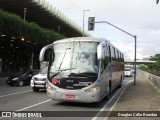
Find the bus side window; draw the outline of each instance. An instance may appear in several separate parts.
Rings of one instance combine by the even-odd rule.
[[[123,62],[123,57],[121,52],[120,55],[120,62]]]
[[[124,57],[122,53],[122,62],[124,62]]]
[[[108,45],[107,50],[106,60],[107,66],[110,61],[111,63],[111,56],[110,49],[110,45],[109,47]]]
[[[122,62],[122,55],[123,54],[119,53],[120,57],[120,62]]]
[[[118,61],[118,57],[117,50],[115,50],[115,61]]]
[[[117,60],[115,58],[115,48],[111,46],[111,57],[112,61],[113,61]]]
[[[117,53],[117,61],[120,62],[120,54],[118,50]]]
[[[101,71],[102,73],[107,66],[110,61],[111,63],[111,55],[110,50],[110,46],[109,46],[107,47],[106,48],[106,54],[105,58],[102,63],[102,71]]]

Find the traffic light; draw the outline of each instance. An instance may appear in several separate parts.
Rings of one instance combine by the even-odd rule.
[[[156,0],[156,4],[160,3],[159,2],[159,0]]]
[[[88,20],[88,31],[93,31],[94,30],[95,18],[96,17],[89,17]]]

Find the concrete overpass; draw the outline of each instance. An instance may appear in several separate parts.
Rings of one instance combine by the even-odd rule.
[[[62,13],[56,8],[44,0],[0,0],[0,8],[11,13],[16,14],[26,21],[31,22],[33,22],[44,28],[50,29],[60,34],[62,34],[67,37],[79,37],[83,35],[83,30],[69,18]],[[50,44],[51,41],[49,41],[43,40],[43,46],[41,45],[39,40],[35,45],[33,40],[21,42],[16,39],[17,38],[12,39],[11,36],[1,34],[4,31],[0,31],[0,59],[2,59],[2,72],[5,71],[5,72],[12,71],[19,71],[23,66],[23,69],[28,69],[31,65],[32,67],[37,69],[39,66],[39,62],[38,58],[40,49],[47,44]],[[91,36],[89,33],[85,32],[84,35],[87,36]]]
[[[21,16],[22,20],[25,16],[25,20],[29,21],[30,22],[34,22],[41,26],[42,27],[52,29],[55,31],[64,35],[67,37],[75,37],[82,36],[83,30],[75,23],[69,18],[62,13],[56,8],[44,0],[0,0],[0,8],[6,11],[17,14],[17,15]],[[90,36],[90,34],[86,32],[85,31],[85,36]],[[26,14],[24,14],[25,10],[26,8]]]
[[[136,60],[137,65],[138,64],[152,64],[156,62],[156,61],[143,60]],[[134,64],[135,62],[136,61],[130,60],[126,60],[124,61],[127,65],[127,63]]]

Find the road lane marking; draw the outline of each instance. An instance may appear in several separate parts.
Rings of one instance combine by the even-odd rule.
[[[120,94],[120,95],[117,99],[113,105],[109,110],[110,111],[112,111],[114,107],[115,107],[121,96],[127,88],[129,86],[125,86],[125,87]],[[127,85],[134,81],[135,80],[131,80],[131,81],[125,84],[126,85]],[[106,117],[102,120],[108,120],[108,117]]]
[[[51,101],[51,99],[48,99],[48,100],[35,104],[21,109],[15,111],[18,111],[16,112],[21,111],[34,107],[47,102]]]
[[[96,114],[92,120],[99,120],[99,116],[102,112],[102,111],[106,110],[107,111],[112,111],[113,107],[115,106],[119,99],[122,94],[122,93],[121,91],[120,95],[115,102],[111,108],[107,108],[107,107],[112,101],[120,91],[120,90],[124,89],[123,91],[124,93],[124,90],[128,87],[125,86],[131,83],[132,82],[134,81],[132,80],[128,82],[123,85],[121,89],[120,89],[113,95],[111,99],[109,99],[109,100],[100,111]],[[105,120],[108,120],[106,118],[105,116]],[[124,86],[125,87],[126,87],[125,89]],[[102,118],[102,120],[103,120],[103,119]]]
[[[131,79],[131,80],[123,85],[122,88],[117,91],[112,97],[104,106],[92,119],[93,120],[99,120],[100,117],[99,116],[104,110],[111,111],[112,111],[112,110],[117,103],[121,96],[123,92],[124,92],[127,87],[127,85],[128,85],[133,82],[133,79]],[[117,99],[111,108],[107,108],[107,107],[116,96],[120,91],[121,89],[122,91]],[[101,117],[102,120],[104,119],[106,120],[109,118],[107,117]],[[106,113],[106,115],[107,115],[107,114]]]
[[[125,86],[131,83],[132,82],[134,82],[134,79],[130,79],[132,80],[128,82],[124,85],[125,87],[123,90],[120,94],[120,95],[115,102],[111,108],[109,108],[109,111],[112,111],[114,107],[115,107],[121,96],[127,88],[129,86]],[[139,78],[140,77],[140,73],[138,71],[138,74],[136,78]],[[102,120],[108,120],[108,117],[104,117],[104,119]],[[117,90],[117,92],[118,92],[118,91]],[[116,92],[116,94],[117,94],[117,93]]]
[[[130,84],[135,80],[133,79],[131,79],[131,80],[123,85],[121,89],[118,90],[112,97],[104,106],[95,116],[92,120],[100,120],[99,114],[100,115],[102,111],[107,110],[108,111],[112,111],[115,106],[119,100],[121,96],[124,92],[125,90],[128,86]],[[122,91],[115,102],[114,103],[111,108],[107,108],[107,106],[116,96],[123,87],[123,90]],[[106,116],[105,117],[101,117],[101,120],[107,120],[108,118],[107,116],[106,118],[107,114],[106,113]],[[140,77],[140,73],[139,72],[136,78]]]
[[[20,109],[13,112],[18,112],[31,108],[39,105],[50,101],[52,100],[50,99],[47,100],[36,104]],[[0,116],[0,120],[2,118],[4,118]]]
[[[15,93],[4,95],[0,96],[0,98],[3,97],[11,96],[14,95],[23,93],[33,91],[31,90],[27,90],[29,91],[24,91]]]

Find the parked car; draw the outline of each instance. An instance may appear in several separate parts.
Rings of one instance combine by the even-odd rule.
[[[125,68],[124,72],[125,76],[129,76],[132,77],[132,70],[129,68]]]
[[[42,69],[40,73],[32,77],[30,85],[32,88],[33,92],[38,92],[40,88],[41,89],[46,89],[46,83],[47,75],[48,67],[47,67],[43,69]]]
[[[6,81],[6,85],[7,84],[10,86],[19,85],[17,86],[29,85],[31,80],[32,76],[38,74],[39,72],[39,70],[30,70],[24,73],[20,73],[22,72],[16,74],[9,77],[8,78]]]

